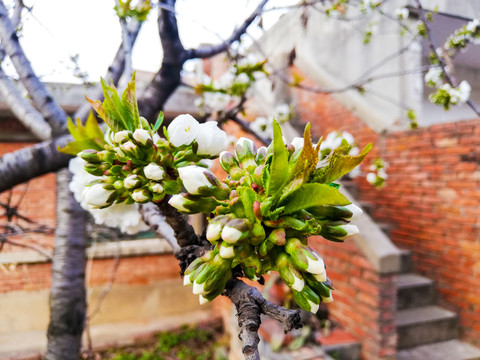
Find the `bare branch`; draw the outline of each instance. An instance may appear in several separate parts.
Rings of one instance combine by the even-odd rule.
[[[23,243],[25,242],[18,242],[7,238],[3,238],[3,235],[2,237],[2,242],[4,242],[11,245],[25,248],[33,250],[44,256],[49,261],[53,260],[52,259],[52,253],[47,251],[40,247],[33,244]],[[22,232],[21,232],[16,235],[21,235],[24,233]]]
[[[71,156],[61,153],[57,151],[57,146],[64,147],[67,143],[73,139],[69,134],[64,136],[37,144],[3,155],[0,159],[0,193],[18,184],[47,173],[56,171],[66,166]]]
[[[0,0],[0,38],[6,53],[10,58],[19,76],[22,83],[27,90],[35,106],[40,112],[52,128],[54,134],[58,135],[66,132],[66,123],[67,115],[60,107],[46,89],[45,85],[39,79],[34,72],[29,61],[20,45],[15,26],[10,19],[8,12],[2,0]]]
[[[267,146],[269,145],[271,141],[265,138],[264,138],[251,128],[249,123],[246,121],[240,118],[235,114],[230,114],[227,118],[238,124],[242,129],[243,130],[253,135],[265,145]]]
[[[239,27],[232,33],[228,39],[221,43],[216,45],[206,47],[202,47],[195,49],[190,49],[186,51],[186,59],[201,58],[208,58],[218,54],[227,50],[233,42],[240,40],[241,36],[245,33],[247,29],[253,22],[261,13],[268,0],[263,0],[252,13],[243,23],[240,27]]]
[[[284,327],[285,333],[293,329],[302,327],[301,319],[299,310],[289,310],[274,304],[264,299],[257,289],[246,284],[238,279],[232,278],[227,283],[224,294],[233,302],[237,310],[238,318],[238,322],[240,329],[239,337],[242,341],[242,351],[246,360],[255,360],[260,359],[258,351],[258,344],[259,340],[258,333],[258,329],[261,323],[260,316],[262,313],[280,322]]]
[[[42,115],[34,108],[30,104],[28,100],[24,97],[8,75],[2,69],[0,63],[0,92],[16,117],[35,137],[41,140],[48,140],[51,136],[52,130],[48,123],[44,119]]]

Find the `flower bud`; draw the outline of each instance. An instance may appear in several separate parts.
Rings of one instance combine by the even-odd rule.
[[[221,239],[221,234],[224,226],[231,218],[225,215],[221,215],[216,217],[211,220],[207,227],[206,236],[207,240],[213,244],[217,241]]]
[[[269,235],[267,238],[267,240],[273,243],[278,246],[282,246],[285,245],[286,241],[286,236],[285,229],[283,228],[277,228],[279,229],[274,229]]]
[[[225,241],[230,244],[234,244],[241,240],[242,240],[249,236],[252,226],[251,222],[247,219],[242,219],[236,218],[228,221],[225,225],[222,230],[221,238]]]
[[[141,183],[141,181],[137,175],[131,174],[126,177],[124,181],[124,187],[128,189],[132,189],[140,185]]]
[[[89,163],[93,164],[97,164],[101,163],[101,160],[98,155],[98,151],[91,149],[87,149],[82,151],[76,155],[80,157],[84,160]]]
[[[136,150],[137,148],[137,147],[132,141],[128,141],[120,145],[120,147],[123,151],[128,152],[132,152]]]
[[[234,257],[236,255],[235,252],[235,246],[224,241],[223,240],[220,244],[219,250],[219,254],[222,258],[226,259],[230,259]]]
[[[296,302],[301,308],[307,311],[311,312],[315,314],[319,308],[320,298],[307,284],[300,292],[294,290],[292,291]]]
[[[260,222],[255,222],[252,229],[250,239],[250,244],[255,246],[260,244],[261,242],[265,240],[266,236],[264,227],[263,226]]]
[[[107,206],[112,204],[115,199],[113,197],[115,191],[108,190],[104,189],[104,184],[100,183],[97,183],[90,186],[85,189],[82,195],[85,199],[86,203],[95,208],[99,208]]]
[[[302,291],[305,285],[305,282],[302,275],[300,271],[295,268],[292,264],[288,255],[282,252],[278,256],[276,262],[277,267],[281,277],[287,286],[288,286],[294,290],[298,291]]]
[[[320,235],[329,240],[336,241],[343,241],[346,237],[354,235],[359,233],[357,226],[351,224],[342,225],[332,226],[327,225],[323,226]]]
[[[189,214],[202,213],[210,213],[215,209],[218,204],[217,200],[211,197],[204,197],[200,198],[196,196],[186,193],[180,193],[172,196],[168,202],[171,206],[175,208],[179,211],[183,213]]]
[[[255,157],[257,150],[255,143],[251,140],[243,137],[236,142],[235,147],[235,153],[236,157],[241,164],[243,169],[249,171],[249,172],[256,168],[257,164],[255,161]]]
[[[354,204],[350,204],[346,206],[328,206],[324,205],[320,206],[315,206],[307,209],[311,214],[318,218],[323,218],[335,220],[342,219],[348,220],[352,220],[360,216],[363,212],[359,207]]]
[[[227,137],[226,133],[222,130],[218,128],[217,123],[218,122],[210,121],[199,125],[198,132],[195,139],[197,143],[197,149],[196,153],[200,155],[205,155],[216,156],[226,149],[227,141]]]
[[[191,194],[195,195],[212,196],[212,195],[221,200],[227,199],[230,192],[230,189],[224,184],[219,182],[218,178],[209,170],[202,167],[190,165],[192,166],[188,166],[182,167],[178,169],[179,175],[187,191]]]
[[[148,140],[152,141],[152,139],[149,132],[147,130],[143,129],[136,129],[133,134],[133,138],[139,143],[143,145],[147,144]]]
[[[160,183],[152,182],[149,185],[149,190],[155,194],[160,194],[164,192],[164,188],[163,187]]]
[[[102,164],[96,164],[86,163],[84,167],[85,171],[90,174],[96,176],[100,176],[104,175],[105,171],[108,170],[108,165],[104,163]]]
[[[131,195],[132,199],[140,203],[145,203],[151,200],[151,195],[149,191],[145,189],[141,188],[137,189],[135,189]]]
[[[323,259],[313,250],[309,247],[302,244],[300,240],[296,238],[289,238],[285,246],[285,250],[290,256],[293,264],[300,270],[308,272],[314,274],[325,274],[325,265]]]
[[[242,169],[240,168],[238,163],[235,157],[232,153],[226,151],[222,151],[224,152],[221,152],[219,158],[220,164],[225,171],[230,175],[231,179],[236,180],[240,179],[243,174]]]
[[[121,130],[123,131],[116,132],[114,136],[114,139],[115,143],[120,144],[129,139],[129,131],[125,130]]]
[[[259,165],[265,164],[264,163],[268,153],[268,149],[265,147],[260,147],[257,152],[255,158],[255,162]]]
[[[145,166],[143,170],[144,170],[145,177],[149,179],[159,181],[157,180],[162,180],[164,175],[164,169],[160,166],[155,163],[151,163],[146,166]]]
[[[320,281],[317,279],[317,275],[310,274],[308,273],[304,273],[304,278],[309,286],[314,290],[316,294],[320,296],[322,298],[329,298],[331,294],[332,289],[331,289],[324,283],[327,279],[325,275],[324,277],[322,278],[326,280]]]
[[[169,125],[167,129],[168,137],[169,141],[176,147],[190,144],[195,138],[197,136],[199,125],[198,121],[194,119],[191,115],[183,114],[176,117]]]

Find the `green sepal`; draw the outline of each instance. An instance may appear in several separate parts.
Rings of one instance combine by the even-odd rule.
[[[181,188],[180,184],[176,181],[172,180],[165,180],[161,182],[164,189],[164,191],[168,194],[176,194],[180,192]]]
[[[256,199],[256,195],[255,191],[248,187],[241,187],[237,189],[238,194],[242,202],[245,215],[250,221],[254,222],[256,219],[255,213],[254,212],[253,205]]]

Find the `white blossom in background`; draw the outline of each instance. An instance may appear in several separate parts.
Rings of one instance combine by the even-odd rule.
[[[428,71],[425,75],[425,81],[427,85],[431,86],[435,86],[439,85],[442,78],[443,71],[442,71],[441,67],[437,66],[432,66],[434,67],[430,67]]]
[[[346,131],[343,131],[340,135],[340,133],[336,131],[332,131],[332,132],[328,134],[324,141],[321,143],[320,148],[321,151],[329,149],[332,151],[337,148],[341,146],[342,140],[346,140],[346,141],[349,145],[353,145],[354,143],[354,139],[352,135]],[[354,149],[353,147],[352,150]]]
[[[88,173],[84,169],[85,161],[79,157],[75,157],[69,161],[69,169],[73,175],[72,180],[69,185],[70,190],[83,209],[89,211],[92,215],[96,224],[103,225],[110,227],[118,228],[124,233],[133,234],[150,229],[143,221],[139,212],[139,204],[127,205],[123,203],[119,204],[115,204],[103,209],[96,209],[91,207],[87,202],[85,189],[88,189],[87,185],[99,178]]]
[[[369,184],[378,188],[382,188],[385,184],[388,177],[386,170],[389,166],[389,164],[380,158],[377,158],[369,168],[370,172],[366,175],[366,179]]]
[[[409,15],[409,10],[405,7],[401,7],[403,8],[398,8],[394,11],[394,15],[397,19],[401,20],[405,20],[407,19]]]

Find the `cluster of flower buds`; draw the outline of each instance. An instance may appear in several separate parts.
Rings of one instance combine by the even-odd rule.
[[[139,129],[132,131],[122,130],[111,134],[110,144],[105,145],[105,149],[100,151],[89,149],[81,151],[78,155],[86,162],[85,169],[88,173],[99,177],[97,182],[85,189],[85,196],[87,203],[94,207],[101,208],[109,206],[115,202],[131,204],[135,202],[142,203],[151,201],[158,202],[165,196],[166,188],[173,191],[180,186],[173,180],[169,179],[161,160],[161,156],[158,152],[153,138],[157,137],[151,129]]]
[[[200,304],[208,302],[212,300],[222,292],[228,279],[230,279],[232,275],[231,270],[231,261],[220,256],[218,250],[215,249],[208,252],[203,256],[194,260],[186,270],[184,274],[184,285],[192,285],[194,294],[199,295]]]
[[[185,213],[210,212],[214,214],[207,227],[206,238],[214,247],[211,257],[218,261],[223,260],[221,267],[223,274],[216,277],[223,280],[231,271],[226,269],[227,262],[232,268],[240,266],[245,276],[253,280],[272,270],[278,271],[284,282],[291,288],[298,305],[307,311],[316,312],[320,302],[332,302],[332,284],[327,278],[325,265],[321,256],[308,245],[307,238],[313,235],[320,235],[329,240],[342,241],[347,237],[358,233],[357,226],[348,223],[361,213],[361,209],[351,203],[329,182],[333,176],[349,171],[353,166],[349,163],[340,172],[337,167],[332,171],[328,165],[330,161],[340,164],[346,156],[338,151],[327,157],[324,167],[316,168],[316,164],[319,160],[320,144],[315,149],[309,140],[287,145],[283,143],[278,124],[274,124],[277,128],[273,145],[257,149],[253,141],[245,138],[238,139],[233,151],[220,153],[220,165],[228,174],[227,180],[221,182],[207,170],[185,167],[179,174],[188,193],[171,197],[170,204]],[[200,260],[191,264],[186,271],[189,276],[185,283],[193,283],[195,269],[207,260]],[[213,291],[203,301],[212,299],[218,293]],[[358,159],[358,164],[366,153],[364,150]]]

